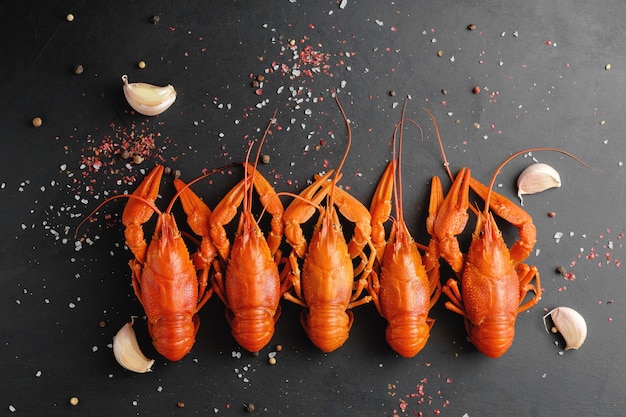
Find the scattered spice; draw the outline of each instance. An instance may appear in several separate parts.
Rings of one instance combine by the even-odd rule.
[[[133,158],[133,162],[136,164],[141,164],[144,160],[142,156],[140,155],[135,155]]]
[[[147,66],[146,65],[145,61],[139,61],[137,65],[139,67],[137,68],[143,69]]]
[[[160,19],[160,16],[158,15],[153,15],[149,20],[151,23],[155,25],[159,23]]]
[[[446,95],[447,94],[447,90],[446,89],[442,89],[441,92],[442,95]]]
[[[275,357],[271,357],[268,359],[268,363],[271,365],[275,365],[277,362],[277,361]]]
[[[389,93],[390,96],[394,97],[396,95],[396,91],[395,90],[391,90]]]
[[[263,154],[261,157],[261,162],[264,164],[268,164],[270,161],[270,155],[268,154]]]
[[[74,73],[78,75],[82,74],[84,71],[84,66],[79,64],[74,67]]]
[[[69,403],[73,406],[74,406],[78,405],[79,401],[78,397],[74,396],[70,398]]]
[[[70,13],[66,15],[66,19],[68,22],[72,22],[74,20],[75,16],[72,14]]]
[[[36,117],[32,119],[32,125],[37,128],[41,126],[43,122],[42,123],[42,119],[40,117]]]
[[[476,24],[469,24],[467,27],[468,30],[472,31],[476,29]]]
[[[548,216],[552,218],[554,218],[556,215],[556,213],[552,211],[548,213]]]
[[[100,320],[98,324],[100,328],[102,328],[106,327],[107,323],[105,320]]]
[[[177,402],[177,407],[179,408],[183,408],[185,407],[185,403],[181,401]]]
[[[283,347],[281,344],[279,344],[275,346],[275,350],[278,352],[282,351]]]
[[[475,94],[479,94],[481,91],[480,87],[479,86],[475,86],[473,89],[473,93]]]
[[[444,54],[443,50],[439,50],[437,53],[438,58],[439,57],[442,57]]]
[[[246,403],[248,404],[244,404],[244,409],[248,412],[253,412],[255,409],[255,407],[253,403]]]
[[[611,69],[611,64],[606,64],[605,66],[605,70],[607,70],[607,71]]]

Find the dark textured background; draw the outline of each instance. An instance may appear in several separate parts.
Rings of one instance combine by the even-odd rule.
[[[624,3],[618,0],[597,3],[580,1],[349,1],[343,10],[336,1],[160,1],[5,1],[1,3],[0,48],[0,223],[3,234],[0,263],[0,413],[31,416],[248,415],[242,404],[253,403],[257,414],[295,416],[367,415],[518,416],[624,415],[625,397],[624,319],[626,290],[622,269],[624,218],[624,81]],[[131,315],[144,314],[131,289],[121,224],[122,202],[109,203],[89,226],[80,230],[82,245],[76,246],[73,236],[78,222],[109,195],[130,190],[156,161],[178,170],[189,180],[206,170],[243,160],[249,138],[257,138],[276,108],[282,131],[274,130],[264,149],[271,161],[259,168],[279,191],[299,192],[314,173],[337,166],[346,145],[346,130],[330,92],[336,87],[351,122],[355,141],[346,162],[342,184],[367,205],[390,154],[390,138],[405,97],[410,96],[407,113],[424,127],[424,141],[414,132],[405,136],[404,194],[409,226],[419,242],[429,241],[424,228],[431,175],[445,176],[432,125],[421,107],[426,105],[436,116],[452,169],[469,166],[476,178],[486,182],[499,163],[513,152],[533,146],[559,147],[583,158],[596,172],[555,153],[534,153],[537,160],[551,164],[561,173],[563,187],[525,198],[525,206],[539,228],[536,250],[527,261],[541,270],[544,295],[539,305],[518,317],[515,343],[501,359],[488,359],[467,343],[461,317],[444,310],[443,297],[431,313],[436,320],[428,346],[413,359],[400,359],[384,342],[385,323],[371,304],[354,310],[356,320],[347,344],[328,355],[312,346],[298,322],[300,308],[285,302],[273,341],[256,358],[239,348],[233,340],[216,297],[200,312],[202,324],[194,350],[180,362],[170,363],[153,351],[143,320],[135,326],[145,353],[157,359],[153,373],[137,376],[118,367],[110,348],[112,337]],[[122,93],[121,74],[133,81],[175,85],[179,96],[173,107],[159,117],[147,118],[131,113]],[[586,317],[590,335],[580,350],[562,353],[563,341],[543,330],[542,315],[560,304],[574,307]],[[153,133],[159,148],[138,167],[100,154],[105,164],[97,173],[86,162],[107,137],[119,145],[122,139]],[[287,47],[290,39],[323,55],[327,68],[310,76],[289,77],[279,70],[299,64]],[[239,168],[195,187],[211,207],[242,176]],[[497,181],[503,194],[516,201],[515,179],[531,159],[520,157],[506,167]],[[266,76],[260,97],[251,85],[250,74]],[[161,206],[173,195],[170,178],[163,181]],[[276,344],[284,346],[273,367],[266,360]],[[566,280],[555,271],[562,265],[576,280]],[[32,128],[31,118],[41,116],[44,126]],[[85,73],[75,76],[73,67],[82,63]],[[74,395],[81,401],[75,408],[68,403]],[[159,24],[148,21],[159,14]]]

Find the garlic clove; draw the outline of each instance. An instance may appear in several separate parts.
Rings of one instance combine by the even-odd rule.
[[[148,116],[153,116],[158,115],[164,112],[173,104],[176,99],[176,91],[172,85],[162,86],[157,86],[146,83],[129,83],[127,75],[123,75],[122,80],[124,84],[123,89],[126,100],[133,109],[139,113]]]
[[[538,163],[531,165],[522,171],[517,180],[518,196],[523,206],[523,200],[522,195],[527,194],[532,194],[544,191],[548,189],[561,186],[561,182],[559,173],[549,165],[542,163]]]
[[[546,314],[543,318],[546,331],[548,331],[546,321],[546,317],[550,316],[556,329],[563,337],[566,343],[565,350],[578,349],[585,341],[587,334],[587,326],[584,317],[574,309],[567,307],[557,307]]]
[[[113,351],[115,358],[120,365],[126,369],[134,372],[141,373],[152,372],[151,368],[155,361],[146,357],[140,349],[133,326],[135,317],[133,316],[130,322],[125,324],[117,333],[113,339]]]

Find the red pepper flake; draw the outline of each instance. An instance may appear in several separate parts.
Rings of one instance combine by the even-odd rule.
[[[407,405],[408,405],[406,401],[402,399],[399,399],[400,402],[399,407],[403,413],[406,411]]]

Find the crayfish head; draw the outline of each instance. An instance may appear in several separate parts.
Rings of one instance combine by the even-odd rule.
[[[473,263],[478,266],[482,264],[483,268],[479,268],[492,271],[509,270],[511,263],[509,250],[491,212],[486,213],[479,213],[468,255],[468,261]]]

